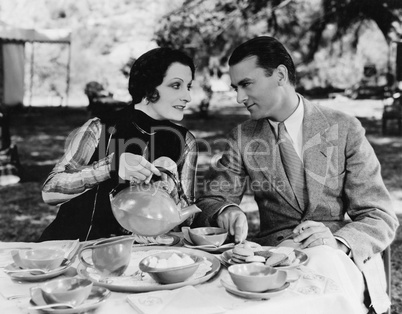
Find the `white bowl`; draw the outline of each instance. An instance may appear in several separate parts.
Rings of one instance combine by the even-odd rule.
[[[139,263],[139,267],[141,271],[148,273],[153,279],[159,283],[164,284],[171,284],[185,281],[186,280],[193,275],[198,268],[202,258],[197,256],[184,253],[172,252],[161,252],[149,256],[145,258]],[[177,254],[181,258],[187,257],[194,261],[190,264],[181,266],[173,267],[168,267],[164,268],[160,267],[153,267],[155,260],[168,260],[173,254]]]
[[[50,281],[45,283],[40,287],[42,294],[43,298],[48,304],[61,303],[67,303],[73,306],[77,306],[83,303],[87,299],[90,294],[93,284],[90,280],[81,278],[73,277],[67,278],[61,278]]]
[[[228,268],[228,271],[234,283],[239,290],[251,292],[261,292],[269,290],[276,289],[281,287],[285,284],[287,277],[286,271],[279,270],[269,266],[259,263],[249,263],[245,264],[241,264],[233,265]]]
[[[64,251],[60,249],[41,248],[41,249],[16,250],[10,251],[15,264],[20,267],[28,269],[36,269],[51,270],[56,268],[61,265],[64,259]]]
[[[217,247],[221,246],[227,238],[228,234],[226,230],[222,228],[216,227],[199,227],[201,228],[188,229],[189,236],[192,241],[195,245],[213,245]]]

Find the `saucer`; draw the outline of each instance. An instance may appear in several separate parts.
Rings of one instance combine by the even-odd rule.
[[[283,270],[287,270],[294,269],[302,265],[306,264],[309,258],[309,257],[306,253],[296,249],[294,251],[296,256],[299,260],[299,262],[288,266],[272,266],[275,268]],[[222,253],[222,260],[224,265],[227,266],[238,264],[239,263],[234,262],[232,259],[233,250],[229,250]],[[274,246],[270,248],[274,249]],[[262,247],[265,248],[269,248],[267,247]]]
[[[36,274],[25,271],[9,273],[6,272],[9,271],[22,270],[24,269],[18,266],[14,263],[12,263],[8,265],[4,268],[4,272],[8,275],[13,279],[17,280],[30,281],[39,281],[49,279],[60,275],[64,273],[68,270],[72,263],[72,260],[68,259],[64,259],[66,260],[63,260],[62,265],[44,274]]]
[[[238,296],[249,299],[260,300],[267,300],[282,293],[289,287],[290,283],[286,282],[282,287],[274,289],[266,290],[267,291],[256,293],[258,292],[250,292],[239,290],[230,278],[227,280],[221,279],[221,282],[227,291]]]
[[[183,241],[183,245],[188,248],[195,249],[197,249],[212,253],[221,253],[233,248],[235,244],[233,243],[227,243],[222,245],[218,247],[213,245],[196,245],[184,238]]]
[[[80,305],[74,308],[48,308],[39,310],[49,313],[62,314],[71,314],[86,313],[90,311],[95,309],[105,302],[106,300],[111,294],[110,290],[103,287],[93,286],[89,297]],[[40,305],[45,305],[47,304],[44,300],[39,288],[32,293],[30,303],[35,306]]]
[[[180,237],[176,235],[168,233],[162,236],[163,238],[171,240],[171,242],[167,244],[163,243],[160,241],[158,241],[158,237],[147,237],[150,239],[146,241],[146,243],[139,238],[134,235],[134,241],[133,246],[150,246],[154,245],[161,246],[173,246],[177,245],[180,241]]]

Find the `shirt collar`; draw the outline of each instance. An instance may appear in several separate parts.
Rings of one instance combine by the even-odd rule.
[[[296,109],[284,122],[286,129],[290,136],[294,144],[295,143],[300,142],[298,141],[298,137],[300,133],[303,120],[304,116],[304,104],[302,98],[298,95],[299,102],[297,107]],[[268,119],[269,122],[273,127],[275,131],[276,137],[278,134],[278,126],[279,122],[273,121]]]

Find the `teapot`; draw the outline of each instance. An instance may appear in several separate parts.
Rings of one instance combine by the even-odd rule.
[[[177,206],[174,200],[166,190],[162,188],[160,183],[151,181],[149,184],[143,183],[134,185],[130,184],[130,186],[116,193],[116,190],[112,190],[109,195],[113,214],[119,224],[126,229],[136,234],[144,236],[157,236],[166,233],[178,225],[183,222],[193,214],[201,211],[195,204],[181,209]],[[178,192],[179,197],[183,197],[188,203],[181,186],[173,174],[168,170],[158,166],[159,171],[167,174],[173,181]]]

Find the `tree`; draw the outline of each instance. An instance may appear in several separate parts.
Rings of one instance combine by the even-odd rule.
[[[368,21],[374,21],[383,34],[388,43],[400,37],[401,31],[402,1],[395,0],[252,0],[186,0],[182,7],[163,17],[160,27],[155,33],[155,39],[160,46],[172,46],[179,49],[185,49],[200,61],[200,67],[206,66],[210,56],[226,57],[233,48],[243,41],[256,35],[265,34],[273,36],[286,43],[287,47],[296,53],[296,63],[307,63],[313,60],[315,53],[323,47],[329,47],[337,42],[342,44],[343,37],[353,31],[354,36],[350,48],[356,47],[360,31],[366,27]]]
[[[336,41],[340,40],[350,31],[354,32],[354,36],[351,47],[355,48],[358,41],[360,31],[366,26],[368,21],[374,21],[389,44],[393,40],[399,40],[402,36],[401,29],[402,2],[397,0],[322,0],[322,4],[319,15],[316,20],[312,22],[308,51],[305,60],[310,62],[313,58],[314,54],[319,48],[323,40],[323,34],[329,25],[334,25],[334,30],[332,35],[329,39]]]
[[[210,56],[217,56],[222,58],[228,55],[229,50],[238,45],[247,38],[253,35],[259,34],[265,27],[264,23],[267,21],[276,27],[279,23],[274,17],[272,20],[272,14],[267,12],[273,12],[279,7],[284,7],[288,4],[294,7],[294,4],[289,0],[282,2],[278,0],[271,1],[255,0],[186,0],[182,7],[170,13],[163,18],[159,28],[155,33],[155,39],[160,46],[170,46],[178,49],[182,49],[186,50],[200,62],[200,66],[203,67],[207,65]]]

